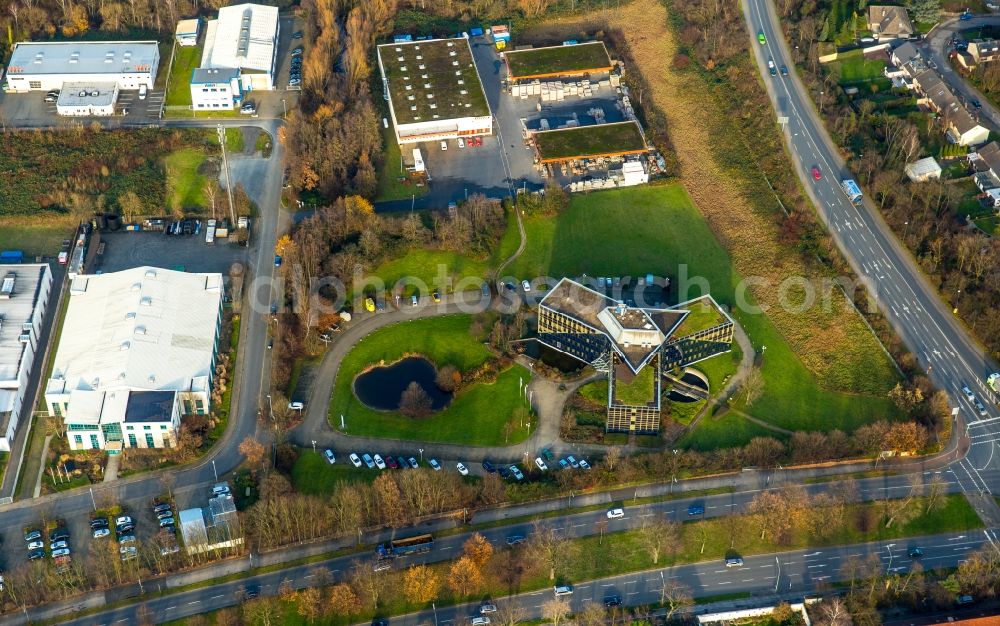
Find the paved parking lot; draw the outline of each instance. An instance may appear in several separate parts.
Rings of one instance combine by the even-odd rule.
[[[159,123],[159,117],[164,95],[163,90],[151,90],[145,99],[139,100],[137,90],[120,91],[116,111],[116,115],[112,117],[71,117],[59,116],[56,112],[56,104],[44,102],[46,92],[14,93],[0,93],[0,119],[6,127],[29,128],[70,126],[82,123],[88,125],[95,122],[109,128],[116,128],[130,126],[146,126]]]
[[[102,232],[101,241],[105,243],[105,250],[93,271],[111,272],[144,265],[149,265],[170,269],[182,266],[189,272],[219,272],[226,276],[230,265],[236,261],[245,262],[247,257],[246,248],[220,240],[212,244],[205,243],[204,230],[198,235],[167,235],[155,232]]]

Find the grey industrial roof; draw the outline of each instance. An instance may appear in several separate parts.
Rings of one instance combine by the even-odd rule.
[[[117,96],[117,83],[113,82],[65,82],[62,87],[56,104],[61,107],[82,106],[107,106],[113,104]]]
[[[66,41],[62,42],[21,42],[15,45],[8,68],[8,74],[110,74],[135,73],[155,71],[158,57],[158,44],[154,41],[124,41],[102,42]]]
[[[10,284],[12,289],[8,297],[0,298],[0,381],[17,380],[26,344],[21,342],[22,324],[32,321],[38,301],[38,290],[48,266],[39,264],[28,265],[0,265],[0,278],[5,284]]]
[[[240,68],[198,68],[193,71],[191,84],[227,83],[240,76]]]

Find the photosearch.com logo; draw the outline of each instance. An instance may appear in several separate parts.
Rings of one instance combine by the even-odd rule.
[[[513,314],[526,304],[535,306],[563,278],[555,276],[517,277],[510,275],[488,278],[476,275],[456,276],[446,264],[437,264],[435,275],[428,280],[419,276],[404,276],[388,282],[384,277],[356,269],[347,285],[338,276],[306,277],[297,265],[287,264],[279,276],[255,278],[249,288],[249,301],[253,312],[273,314],[288,310],[313,322],[321,317],[348,310],[358,312],[374,309],[380,311],[389,308],[414,311],[428,307],[464,313],[477,313],[490,309]],[[751,315],[763,314],[775,308],[790,314],[804,314],[817,311],[829,314],[853,303],[858,296],[866,298],[868,310],[877,310],[879,285],[872,278],[790,276],[778,282],[766,277],[754,276],[740,279],[734,286],[719,285],[716,291],[708,277],[690,273],[688,264],[680,264],[674,278],[650,274],[614,277],[582,275],[571,278],[578,284],[566,290],[578,311],[595,313],[608,306],[608,299],[641,308],[665,308],[708,295],[737,311]],[[419,306],[412,306],[414,295]]]

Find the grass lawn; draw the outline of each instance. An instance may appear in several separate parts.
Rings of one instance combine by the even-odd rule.
[[[462,280],[472,278],[483,278],[488,270],[487,260],[480,260],[452,252],[417,248],[409,251],[402,257],[386,261],[371,271],[371,275],[381,279],[389,288],[403,278],[408,286],[403,292],[410,295],[418,288],[423,298],[429,296],[430,292],[436,289],[443,293],[454,292],[455,288],[479,290],[482,281]]]
[[[670,415],[672,419],[683,425],[689,425],[691,422],[706,403],[706,400],[698,400],[694,402],[675,402],[667,400],[666,402],[670,408]]]
[[[655,565],[638,531],[619,532],[570,540],[557,564],[555,572],[557,582],[571,584],[617,575],[682,564],[715,561],[722,567],[722,560],[729,554],[746,556],[800,549],[896,539],[981,528],[981,522],[961,495],[946,496],[945,505],[936,511],[919,515],[908,524],[897,524],[885,530],[883,521],[874,532],[861,532],[850,522],[829,530],[824,537],[813,536],[806,532],[795,533],[786,544],[778,545],[770,540],[761,540],[750,523],[727,524],[727,518],[689,522],[682,525],[680,546],[675,553],[665,549]],[[379,616],[398,615],[426,608],[406,601],[401,592],[404,568],[388,573],[390,579],[380,602]],[[441,587],[435,602],[443,606],[485,597],[502,597],[509,593],[508,589],[495,581],[495,577],[487,577],[487,586],[468,598],[454,595],[445,584]],[[518,586],[518,593],[553,587],[545,568],[529,570]],[[295,600],[279,602],[280,624],[302,626],[308,623],[298,614]],[[372,616],[369,608],[364,613],[353,616],[328,616],[309,623],[336,626],[367,620]],[[853,522],[867,509],[878,510],[878,502],[852,505],[844,518]],[[452,561],[428,564],[440,580],[446,581]],[[925,502],[916,499],[913,506],[921,507]]]
[[[734,341],[731,352],[718,355],[695,364],[689,367],[700,371],[708,377],[709,383],[709,393],[713,394],[721,390],[725,383],[736,371],[742,358],[742,350],[738,343]]]
[[[772,437],[783,439],[780,434],[751,422],[732,412],[728,412],[719,417],[707,415],[703,417],[694,430],[687,434],[679,441],[679,445],[683,447],[703,451],[732,447],[743,445],[755,437]],[[684,412],[685,408],[680,409]]]
[[[615,385],[615,398],[618,402],[629,405],[641,406],[655,399],[655,377],[653,368],[648,366],[642,369],[628,384],[617,378]]]
[[[712,328],[722,323],[725,319],[721,312],[714,307],[710,301],[704,300],[700,300],[690,304],[687,308],[689,312],[675,332],[675,336],[681,337]]]
[[[859,49],[838,56],[837,60],[827,65],[838,82],[849,83],[878,79],[884,77],[884,69],[887,65],[883,60],[866,59]]]
[[[428,186],[424,184],[419,186],[410,182],[409,173],[403,166],[400,146],[396,142],[395,136],[392,128],[381,128],[383,143],[383,164],[377,173],[377,189],[374,201],[379,202],[408,199],[412,197],[422,197],[428,193]],[[404,148],[412,153],[413,145]]]
[[[200,65],[202,54],[202,46],[175,46],[174,58],[168,82],[165,106],[190,106],[192,103],[190,89],[190,83],[193,71]]]
[[[0,250],[22,250],[28,260],[35,256],[54,256],[59,252],[62,240],[72,238],[78,219],[71,216],[26,219],[28,218],[7,218],[0,221]]]
[[[243,132],[241,128],[225,128],[226,149],[235,152],[242,152],[245,147]]]
[[[168,202],[171,208],[180,208],[201,207],[205,205],[204,188],[207,178],[198,172],[199,168],[206,158],[205,152],[195,148],[182,148],[165,157],[164,162],[166,169]]]
[[[973,221],[977,226],[985,232],[993,236],[1000,236],[1000,219],[995,214],[994,216],[979,218]]]
[[[336,464],[331,465],[327,461],[321,448],[317,448],[317,453],[310,450],[304,450],[292,469],[292,483],[297,492],[313,495],[330,494],[338,483],[355,482],[372,482],[379,473],[377,469],[370,470],[365,467],[356,468],[350,463],[348,451],[336,453]]]
[[[407,354],[422,354],[439,367],[449,363],[465,373],[486,362],[490,355],[480,339],[469,334],[472,317],[468,315],[456,315],[405,322],[381,329],[364,338],[343,360],[335,382],[329,410],[330,423],[339,428],[341,414],[345,416],[347,434],[477,445],[497,445],[520,442],[529,435],[528,429],[516,426],[506,441],[502,428],[512,417],[516,408],[524,403],[518,391],[520,382],[528,379],[528,373],[516,366],[502,372],[493,384],[475,384],[461,390],[446,409],[422,419],[412,419],[395,412],[375,411],[364,406],[353,393],[353,380],[366,366],[381,362],[392,363]]]
[[[644,151],[646,146],[636,122],[622,122],[539,132],[535,134],[536,145],[543,161],[609,154],[617,154]]]
[[[615,275],[665,275],[674,278],[670,298],[680,302],[702,294],[693,279],[690,288],[679,294],[680,276],[701,277],[712,295],[722,306],[728,306],[758,348],[767,345],[763,366],[765,382],[764,395],[746,412],[785,428],[811,430],[853,429],[872,420],[898,415],[896,409],[884,396],[832,392],[822,388],[766,315],[743,312],[734,307],[736,288],[740,280],[725,249],[719,244],[702,215],[691,203],[682,185],[646,186],[572,196],[570,207],[556,218],[534,217],[525,220],[528,243],[524,254],[511,267],[510,272],[516,276]],[[867,351],[853,356],[852,368],[841,375],[861,390],[886,377],[887,361],[884,354]],[[696,366],[708,368],[714,388],[733,368],[725,360],[739,355],[716,357]],[[762,428],[737,428],[742,437],[720,430],[714,434],[735,445],[761,432]],[[620,234],[612,246],[608,241],[607,233]],[[702,448],[708,440],[693,439]]]
[[[557,46],[538,49],[506,52],[505,57],[513,79],[589,70],[607,69],[611,67],[610,57],[603,42],[589,42],[571,46]]]

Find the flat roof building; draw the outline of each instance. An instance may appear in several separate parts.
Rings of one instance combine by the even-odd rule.
[[[193,46],[197,45],[198,38],[200,31],[200,26],[201,20],[198,18],[179,20],[175,32],[175,40],[179,46]]]
[[[95,83],[65,82],[57,100],[57,114],[65,116],[114,116],[118,93],[118,85],[113,82]]]
[[[231,110],[242,98],[242,91],[240,81],[241,73],[239,69],[233,68],[199,68],[194,70],[190,85],[192,105],[195,110],[222,110],[226,109]]]
[[[240,80],[243,90],[275,90],[276,56],[278,46],[279,24],[277,7],[250,3],[221,7],[217,19],[208,21],[206,28],[206,39],[200,68],[240,69]]]
[[[399,144],[413,143],[492,134],[492,116],[468,41],[464,38],[386,43],[377,47],[379,67],[383,81],[384,97],[388,100],[395,133]]]
[[[509,77],[512,81],[583,76],[610,72],[613,68],[610,56],[604,43],[600,41],[511,51],[503,53],[507,65]]]
[[[116,82],[119,90],[137,90],[143,84],[148,90],[153,88],[160,59],[157,41],[124,41],[102,42],[66,41],[62,42],[22,42],[15,45],[7,71],[8,90],[16,92],[41,91],[62,89],[65,82],[100,83]]]
[[[39,337],[51,293],[52,275],[48,265],[44,264],[0,265],[0,451],[10,451],[10,447],[22,418],[30,418],[30,404],[25,408],[25,395],[28,390],[28,381],[39,347]]]
[[[124,447],[163,447],[175,444],[182,415],[209,413],[224,287],[221,274],[188,273],[151,267],[140,267],[101,275],[79,275],[72,281],[69,292],[70,301],[55,356],[51,378],[47,381],[45,397],[49,413],[64,418],[71,449],[107,449],[114,452]]]
[[[669,370],[687,366],[715,355],[730,351],[734,329],[733,319],[708,295],[668,308],[630,307],[572,279],[564,278],[539,302],[538,337],[542,344],[569,355],[607,374],[609,379],[607,431],[653,433],[659,431],[663,373]]]

